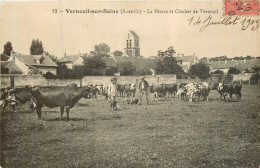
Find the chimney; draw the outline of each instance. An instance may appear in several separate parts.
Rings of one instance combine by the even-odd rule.
[[[244,63],[246,63],[246,59],[244,59]]]
[[[227,62],[227,60],[225,60],[225,65]]]
[[[39,63],[42,64],[44,59],[43,54],[39,60]]]

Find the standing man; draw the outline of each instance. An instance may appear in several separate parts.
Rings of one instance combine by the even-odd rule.
[[[117,107],[116,97],[117,93],[117,78],[113,78],[112,77],[111,82],[108,87],[108,95],[110,102],[111,100],[111,105],[113,109]]]
[[[115,100],[117,93],[117,78],[113,78],[112,77],[111,82],[108,87],[108,96],[111,101],[115,101]]]
[[[139,82],[140,97],[140,101],[139,105],[140,105],[142,104],[142,100],[144,94],[145,95],[147,104],[148,106],[148,100],[149,86],[148,82],[146,81],[144,75],[141,79],[140,84]]]

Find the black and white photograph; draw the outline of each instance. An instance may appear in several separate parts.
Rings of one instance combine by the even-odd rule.
[[[0,134],[0,168],[216,168],[260,168],[260,31],[259,0],[206,0],[202,1],[190,0],[160,1],[57,1],[12,1],[2,0],[0,4],[0,53],[1,59],[0,90]]]

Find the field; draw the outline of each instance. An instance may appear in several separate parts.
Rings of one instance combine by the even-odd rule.
[[[191,103],[175,98],[164,101],[153,102],[149,105],[124,105],[122,97],[120,103],[121,111],[111,111],[108,102],[101,97],[97,100],[91,99],[81,99],[77,105],[70,112],[71,122],[59,120],[60,113],[58,108],[53,109],[43,108],[43,121],[36,120],[36,114],[29,112],[28,105],[20,106],[18,114],[8,110],[1,114],[1,164],[3,168],[24,167],[56,168],[75,167],[100,167],[104,168],[113,167],[152,167],[156,168],[163,167],[222,167],[236,167],[240,168],[251,167],[258,167],[260,163],[260,86],[243,85],[242,92],[242,101],[226,102],[218,100],[219,96],[216,91],[210,91],[209,102],[197,101]]]

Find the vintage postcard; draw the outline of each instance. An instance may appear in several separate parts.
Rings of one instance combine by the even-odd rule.
[[[0,1],[0,12],[1,96],[0,107],[1,137],[0,144],[1,154],[0,167],[7,168],[17,167],[22,168],[84,168],[122,168],[165,167],[174,168],[201,167],[209,168],[218,167],[256,168],[260,166],[260,103],[260,31],[259,0],[183,1],[69,1]]]

